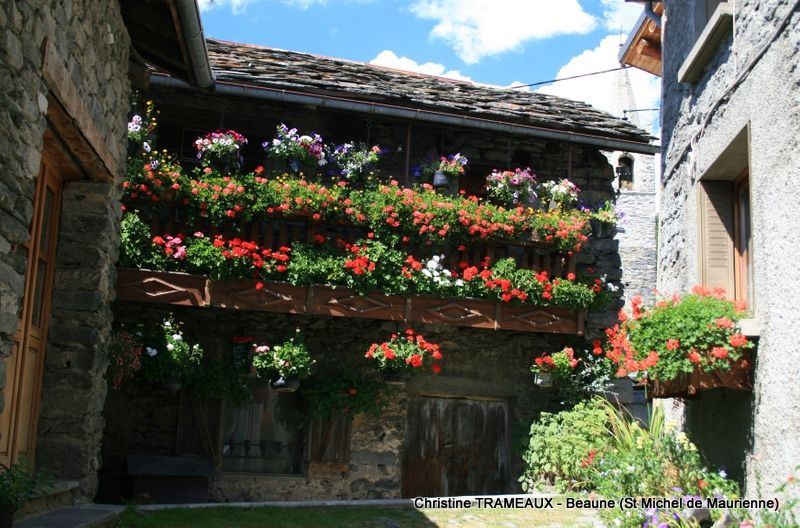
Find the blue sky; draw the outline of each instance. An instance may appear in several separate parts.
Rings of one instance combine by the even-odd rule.
[[[205,36],[379,64],[397,68],[503,86],[541,81],[615,67],[621,29],[623,40],[634,24],[642,10],[641,5],[617,0],[200,0]],[[560,83],[539,90],[575,99],[580,99],[608,111],[614,111],[609,92],[614,81],[614,73]],[[658,79],[642,72],[630,72],[637,107],[647,108],[658,104]],[[643,112],[641,123],[646,129],[657,115]]]

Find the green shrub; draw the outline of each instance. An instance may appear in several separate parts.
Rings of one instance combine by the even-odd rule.
[[[595,459],[607,450],[611,440],[608,434],[608,415],[602,400],[594,399],[578,404],[571,409],[554,414],[545,412],[530,428],[530,443],[523,457],[526,469],[520,480],[525,491],[545,485],[553,485],[560,491],[592,489],[593,465]]]

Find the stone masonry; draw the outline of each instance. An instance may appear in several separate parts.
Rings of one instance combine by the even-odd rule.
[[[87,0],[68,0],[55,2],[21,0],[1,3],[0,18],[0,127],[5,133],[0,143],[0,330],[0,386],[5,380],[5,359],[11,351],[11,337],[17,329],[26,263],[18,245],[27,240],[34,192],[48,116],[54,100],[62,105],[105,166],[106,174],[86,173],[88,179],[106,178],[123,166],[125,143],[125,118],[129,105],[128,57],[129,39],[116,2],[94,2]],[[112,210],[112,183],[75,182],[65,184],[60,244],[43,397],[37,468],[55,477],[80,480],[81,495],[88,499],[94,495],[102,421],[100,415],[105,388],[102,380],[105,369],[104,345],[110,323],[108,303],[113,294],[115,251],[118,213]]]
[[[693,1],[677,0],[668,4],[664,27],[663,128],[664,143],[659,272],[659,288],[664,292],[687,291],[698,281],[696,220],[697,182],[743,130],[749,138],[748,151],[755,298],[751,308],[759,334],[755,370],[755,387],[752,396],[702,398],[684,405],[685,423],[715,464],[725,463],[744,478],[746,496],[772,496],[773,490],[793,472],[800,457],[800,368],[795,353],[799,345],[800,314],[795,303],[800,295],[800,280],[796,260],[800,237],[797,227],[800,208],[793,186],[800,171],[800,159],[797,155],[800,132],[800,68],[800,10],[797,1],[735,1],[733,31],[722,41],[702,76],[694,84],[678,83],[677,74],[696,38]]]

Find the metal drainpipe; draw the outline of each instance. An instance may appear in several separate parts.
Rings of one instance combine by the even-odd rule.
[[[653,7],[654,0],[647,0],[644,4],[644,12],[647,17],[656,24],[657,27],[661,28],[661,18],[654,12]]]
[[[184,41],[187,48],[194,78],[199,88],[209,88],[214,84],[215,78],[209,62],[207,49],[198,8],[195,0],[173,0],[181,26]]]
[[[314,95],[223,81],[216,81],[215,94],[239,97],[248,97],[285,103],[310,105],[324,108],[357,112],[388,117],[485,130],[503,134],[531,137],[590,145],[606,150],[618,150],[648,154],[660,153],[660,146],[621,139],[612,139],[588,134],[554,130],[528,125],[514,124],[483,118],[477,118],[428,110],[414,109],[384,104],[333,97]],[[178,79],[161,74],[152,74],[151,85],[171,88],[192,89],[189,85]]]

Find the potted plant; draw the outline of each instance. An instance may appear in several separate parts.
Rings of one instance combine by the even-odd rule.
[[[247,140],[244,136],[233,130],[217,130],[195,140],[195,146],[197,150],[197,158],[202,160],[203,165],[212,167],[223,173],[229,173],[238,171],[241,167],[242,158],[240,153],[241,147],[247,144]]]
[[[566,178],[559,181],[550,181],[542,182],[539,186],[539,193],[540,203],[544,208],[566,210],[577,202],[580,189],[573,183]]]
[[[523,169],[518,168],[513,171],[494,171],[486,177],[486,187],[487,196],[498,204],[510,208],[535,206],[537,198],[536,187],[536,177],[529,168]]]
[[[287,164],[290,171],[296,173],[300,172],[306,167],[315,169],[327,164],[324,142],[319,134],[301,135],[296,128],[289,129],[285,124],[281,123],[277,128],[277,137],[272,140],[263,142],[262,146],[271,158],[282,161]]]
[[[124,329],[120,329],[112,333],[108,348],[108,354],[109,364],[107,374],[111,384],[111,388],[118,391],[126,381],[133,378],[141,367],[141,358],[143,351],[143,346],[138,335],[134,335]]]
[[[416,334],[413,329],[408,328],[401,334],[392,334],[389,340],[381,343],[373,343],[365,354],[365,358],[369,359],[377,363],[378,370],[392,378],[401,375],[419,372],[428,366],[434,374],[438,374],[442,371],[440,366],[437,362],[442,359],[439,345],[429,342],[420,334]]]
[[[741,390],[752,390],[750,357],[749,352],[755,345],[738,331],[737,322],[747,315],[742,304],[726,299],[723,290],[696,286],[690,295],[662,298],[651,308],[643,307],[641,298],[637,296],[632,300],[631,313],[620,310],[620,323],[606,330],[607,340],[605,355],[616,365],[618,377],[628,376],[648,383],[648,397],[694,396],[701,390],[723,387]]]
[[[295,342],[295,338],[299,338],[300,329],[296,329],[296,336],[280,344],[271,347],[264,345],[253,345],[254,352],[252,363],[256,370],[258,376],[269,378],[272,387],[280,390],[293,391],[299,387],[301,380],[310,376],[314,361],[311,357],[306,346],[301,342]]]
[[[336,167],[336,175],[343,178],[355,187],[361,187],[368,180],[369,174],[379,160],[382,152],[380,147],[377,145],[367,148],[365,144],[356,144],[352,142],[348,142],[335,147],[329,156],[333,161]]]
[[[468,164],[468,159],[459,153],[446,156],[429,157],[418,166],[414,167],[414,175],[420,178],[424,184],[431,184],[444,194],[454,196],[458,194],[458,179],[460,175],[464,173],[466,165]]]
[[[0,528],[11,528],[13,524],[13,518],[16,511],[26,502],[35,497],[40,488],[48,485],[40,475],[32,473],[27,461],[23,460],[9,466],[0,464],[0,508]]]
[[[539,386],[544,388],[549,387],[561,380],[568,378],[579,363],[572,348],[566,347],[560,351],[550,354],[545,353],[534,359],[534,364],[530,369],[535,374],[534,383]]]
[[[615,204],[610,199],[590,213],[590,223],[593,238],[605,238],[613,236],[613,232],[617,222],[623,218],[624,214],[616,208]]]

